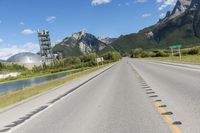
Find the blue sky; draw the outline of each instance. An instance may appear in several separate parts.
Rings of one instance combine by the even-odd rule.
[[[40,51],[39,50],[38,40],[36,32],[39,29],[48,29],[51,34],[52,43],[55,43],[72,34],[72,33],[84,30],[97,36],[108,37],[117,37],[123,34],[127,34],[136,32],[141,29],[145,27],[149,26],[157,22],[167,11],[172,9],[176,0],[0,0],[0,59],[6,59],[10,56],[19,52],[29,51],[34,52]]]

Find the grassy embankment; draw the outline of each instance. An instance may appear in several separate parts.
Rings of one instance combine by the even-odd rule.
[[[200,47],[194,47],[190,48],[185,48],[181,49],[181,54],[182,56],[180,61],[180,59],[178,49],[174,50],[174,55],[173,57],[170,49],[161,50],[149,51],[145,51],[140,48],[139,48],[132,50],[131,55],[131,57],[136,58],[142,58],[146,60],[150,60],[165,61],[170,62],[187,63],[196,64],[200,64]]]
[[[68,76],[63,78],[57,79],[40,84],[34,85],[33,86],[22,89],[14,90],[16,91],[11,91],[7,93],[0,95],[0,108],[3,108],[16,103],[23,100],[33,96],[41,93],[54,88],[67,82],[80,77],[84,75],[88,74],[95,71],[108,65],[109,64],[99,67],[95,67],[79,72]]]
[[[180,58],[178,56],[172,57],[155,57],[143,58],[146,60],[150,60],[163,61],[170,62],[183,63],[198,64],[200,64],[200,55],[184,55],[180,61]]]
[[[43,73],[31,74],[27,76],[21,76],[21,75],[17,77],[11,77],[4,79],[0,79],[0,84],[3,84],[13,82],[25,80],[36,78],[42,77],[51,76],[64,73],[68,73],[72,72],[72,73],[77,71],[81,71],[89,69],[89,67],[85,67],[87,68],[81,68],[69,70],[59,72],[51,73]]]

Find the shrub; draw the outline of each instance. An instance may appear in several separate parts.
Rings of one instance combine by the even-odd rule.
[[[197,48],[193,48],[189,50],[188,53],[190,55],[195,55],[199,54],[199,49]]]
[[[170,55],[164,52],[165,51],[159,50],[161,51],[157,51],[155,56],[158,57],[166,57]]]
[[[142,59],[143,58],[148,57],[150,57],[149,52],[143,51],[141,54]]]
[[[149,52],[148,55],[149,53],[149,57],[156,57],[156,53],[154,52]]]
[[[122,58],[120,54],[121,53],[115,52],[108,52],[103,55],[104,60],[111,61],[117,61],[121,59]]]
[[[134,58],[141,58],[142,52],[143,54],[143,49],[139,48],[135,48],[137,49],[133,49],[131,53],[131,57]]]

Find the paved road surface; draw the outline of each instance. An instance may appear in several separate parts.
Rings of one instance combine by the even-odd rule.
[[[157,62],[144,61],[125,58],[123,60],[99,76],[80,87],[76,90],[35,115],[18,126],[13,128],[8,132],[17,133],[95,133],[182,133],[200,133],[200,67],[191,65],[172,64]],[[69,86],[62,86],[67,88]]]
[[[13,133],[170,133],[170,130],[168,126],[157,111],[152,101],[153,98],[150,98],[142,87],[140,81],[135,73],[127,62],[127,59],[125,59],[95,79],[86,84],[60,101],[56,103],[22,125],[17,128],[13,130]]]
[[[200,133],[200,66],[192,65],[188,65],[172,64],[156,62],[152,62],[135,60],[131,60],[131,63],[138,72],[151,87],[159,96],[163,101],[163,103],[167,105],[167,109],[173,112],[174,113],[172,117],[176,120],[182,121],[182,125],[180,127],[183,133]]]

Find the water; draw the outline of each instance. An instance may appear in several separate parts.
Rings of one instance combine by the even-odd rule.
[[[31,86],[37,84],[38,84],[52,80],[64,77],[69,75],[73,73],[76,73],[74,72],[67,73],[67,72],[65,73],[59,74],[48,76],[41,77],[30,79],[18,81],[8,83],[2,84],[0,84],[0,94],[5,93],[9,91],[10,91],[26,87]]]

